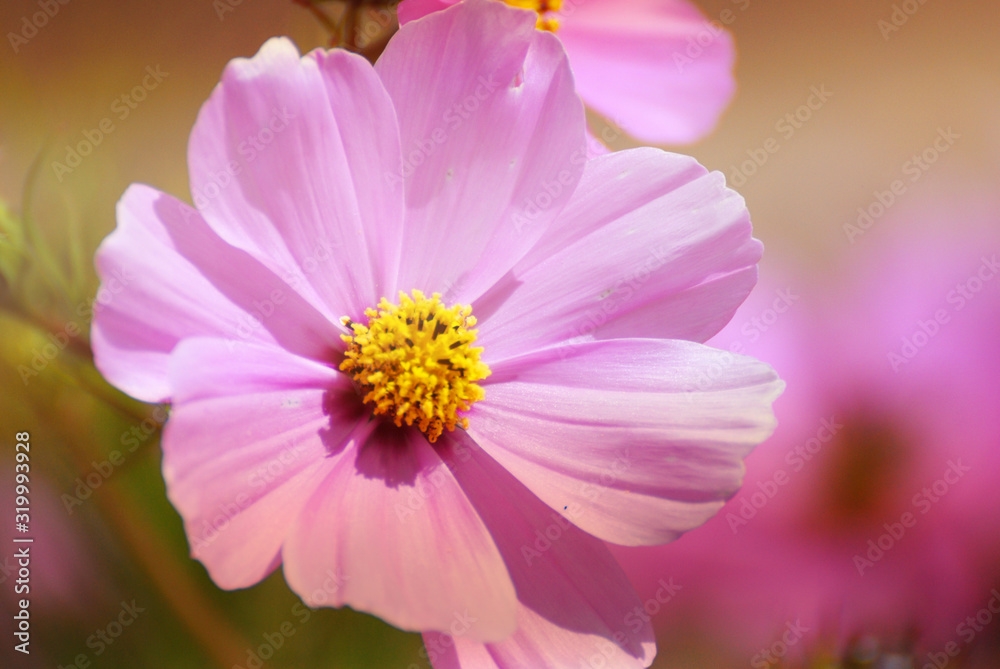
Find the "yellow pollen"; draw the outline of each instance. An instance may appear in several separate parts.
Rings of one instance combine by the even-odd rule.
[[[420,290],[412,290],[412,298],[400,291],[398,306],[382,298],[377,309],[366,308],[367,325],[352,322],[345,317],[342,321],[354,335],[341,335],[349,345],[339,369],[351,375],[364,395],[363,402],[373,405],[373,414],[391,416],[396,426],[415,425],[434,443],[445,429],[453,431],[456,426],[468,427],[468,418],[457,415],[485,396],[484,391],[476,382],[490,376],[490,368],[478,358],[483,349],[470,346],[476,340],[475,320],[470,306],[455,305],[447,309],[440,301],[440,294],[434,293],[429,300]]]
[[[538,18],[536,24],[537,29],[555,32],[559,26],[558,19],[548,14],[551,12],[558,12],[561,8],[563,0],[504,0],[507,4],[515,7],[533,10],[538,13]]]

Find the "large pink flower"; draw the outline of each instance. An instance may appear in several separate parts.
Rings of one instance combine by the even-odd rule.
[[[169,497],[182,515],[193,553],[222,588],[252,586],[282,564],[289,585],[310,605],[351,605],[405,629],[425,631],[434,666],[576,666],[596,654],[615,667],[647,666],[653,657],[652,629],[622,623],[639,600],[601,539],[630,545],[666,542],[707,520],[740,485],[743,457],[772,430],[771,403],[782,386],[769,366],[701,345],[724,324],[754,284],[760,251],[742,199],[691,159],[647,148],[585,161],[585,122],[561,45],[527,14],[487,0],[475,0],[402,28],[374,68],[348,51],[314,51],[302,58],[287,39],[270,40],[253,59],[232,61],[198,118],[189,145],[193,208],[148,186],[132,185],[118,205],[118,227],[97,253],[103,289],[93,334],[96,363],[109,380],[138,399],[174,404],[162,444]]]
[[[509,5],[537,9],[539,26],[553,30],[561,38],[571,61],[578,91],[586,104],[638,139],[654,143],[691,143],[710,133],[736,90],[732,72],[735,58],[731,37],[718,21],[712,22],[686,0],[566,0],[562,2],[506,0]],[[454,4],[459,0],[404,0],[397,8],[401,25]]]

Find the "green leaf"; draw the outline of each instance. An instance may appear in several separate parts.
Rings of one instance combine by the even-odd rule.
[[[24,228],[21,220],[11,212],[4,202],[0,200],[0,283],[5,286],[12,286],[19,276],[26,256]]]

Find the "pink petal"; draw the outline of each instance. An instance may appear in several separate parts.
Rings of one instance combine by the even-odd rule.
[[[472,407],[468,434],[539,497],[584,530],[610,542],[629,545],[664,543],[706,521],[739,487],[744,471],[742,459],[772,432],[775,423],[770,405],[784,387],[770,367],[754,360],[686,341],[613,340],[545,350],[497,365],[487,382],[485,399]]]
[[[400,130],[404,160],[400,180],[405,177],[407,220],[399,287],[441,291],[447,299],[468,302],[494,283],[529,249],[567,202],[580,177],[586,157],[584,116],[561,45],[553,36],[534,30],[534,13],[511,8],[493,0],[470,0],[402,27],[375,66],[400,112]]]
[[[566,341],[623,337],[674,338],[705,341],[725,325],[753,287],[762,247],[751,235],[751,225],[743,198],[725,186],[721,173],[709,173],[693,159],[649,148],[619,152],[592,159],[570,204],[532,250],[496,288],[473,305],[480,320],[479,341],[488,362]]]
[[[318,603],[311,594],[324,591],[321,586],[331,573],[337,576],[341,586],[331,594],[329,605],[347,605],[373,614],[404,630],[448,630],[460,620],[476,619],[470,635],[480,641],[504,639],[514,631],[516,596],[507,569],[485,525],[437,452],[418,431],[382,424],[367,440],[347,450],[299,514],[293,515],[290,538],[284,552],[285,574],[290,585],[310,606]]]
[[[445,9],[459,1],[457,0],[404,0],[398,4],[397,12],[400,25],[404,25],[410,21],[420,18],[428,14]]]
[[[400,156],[395,110],[373,69],[363,58],[340,50],[314,51],[302,58],[288,39],[274,38],[265,43],[254,58],[233,60],[199,115],[188,146],[193,200],[208,222],[224,239],[255,256],[271,269],[301,285],[301,289],[331,320],[347,315],[357,318],[383,295],[394,295],[402,219],[402,189],[385,181],[385,175],[399,172]]]
[[[563,13],[558,32],[572,63],[578,91],[587,104],[637,138],[651,143],[688,143],[700,139],[713,128],[735,92],[733,69],[735,53],[730,35],[716,22],[710,22],[687,0],[588,0],[570,5]]]
[[[289,350],[310,357],[326,357],[331,350],[342,347],[337,329],[310,306],[295,290],[243,251],[233,248],[219,238],[192,207],[147,186],[133,184],[122,197],[117,206],[118,227],[99,247],[95,261],[103,283],[94,306],[92,341],[96,364],[107,379],[132,396],[151,402],[166,401],[172,396],[168,376],[168,356],[179,341],[187,337],[211,335],[229,339],[231,348],[243,342],[278,343]]]
[[[512,669],[525,667],[570,668],[597,666],[628,668],[649,666],[656,650],[648,617],[635,615],[642,605],[624,574],[604,544],[592,538],[544,505],[512,476],[467,438],[455,433],[445,438],[452,443],[455,476],[493,533],[518,592],[518,628],[516,634],[500,642],[480,644],[462,627],[452,630],[453,634],[424,633],[429,658],[436,669],[482,667]]]
[[[169,497],[183,517],[193,556],[202,562],[220,588],[244,588],[261,580],[276,567],[289,525],[334,462],[331,455],[365,417],[348,378],[328,367],[290,354],[278,348],[246,344],[234,354],[223,340],[197,339],[182,341],[171,360],[172,381],[177,390],[175,404],[165,428],[163,471]]]

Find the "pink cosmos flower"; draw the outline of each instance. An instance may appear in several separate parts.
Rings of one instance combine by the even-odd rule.
[[[375,66],[344,50],[314,51],[302,57],[286,39],[272,39],[252,58],[232,61],[197,119],[188,148],[194,208],[144,185],[129,187],[118,206],[118,225],[96,256],[107,297],[92,329],[96,363],[108,379],[140,400],[173,403],[162,443],[169,498],[182,514],[192,551],[222,588],[250,587],[282,564],[287,582],[310,605],[353,606],[405,629],[423,631],[434,666],[575,667],[595,656],[615,667],[649,666],[654,652],[651,628],[623,623],[639,600],[601,539],[624,544],[664,543],[707,520],[740,485],[743,457],[773,429],[772,402],[783,386],[769,366],[701,345],[725,323],[754,284],[761,245],[753,239],[744,200],[691,159],[646,148],[586,161],[584,116],[561,45],[528,15],[488,0],[473,0],[401,29]]]
[[[747,483],[722,512],[700,530],[665,549],[616,551],[667,638],[682,624],[689,639],[698,628],[711,647],[728,646],[727,666],[756,658],[762,667],[791,622],[807,630],[787,654],[798,657],[824,642],[847,654],[858,639],[874,639],[885,649],[913,652],[918,667],[934,666],[948,643],[965,652],[985,642],[974,626],[958,627],[991,601],[1000,582],[1000,497],[995,476],[1000,469],[1000,360],[995,352],[1000,329],[1000,237],[997,233],[1000,201],[982,198],[972,202],[919,202],[917,215],[886,217],[878,233],[850,248],[839,271],[816,282],[815,273],[789,273],[760,287],[713,343],[767,357],[790,385],[776,408],[781,427],[748,461]],[[672,579],[683,589],[669,603],[656,600],[659,579]]]
[[[736,54],[729,33],[717,22],[711,22],[687,0],[504,0],[510,5],[537,11],[537,26],[558,34],[571,61],[577,90],[588,106],[640,140],[657,144],[679,144],[697,141],[711,131],[736,90],[732,71]],[[397,9],[401,25],[454,4],[459,0],[404,0]]]

